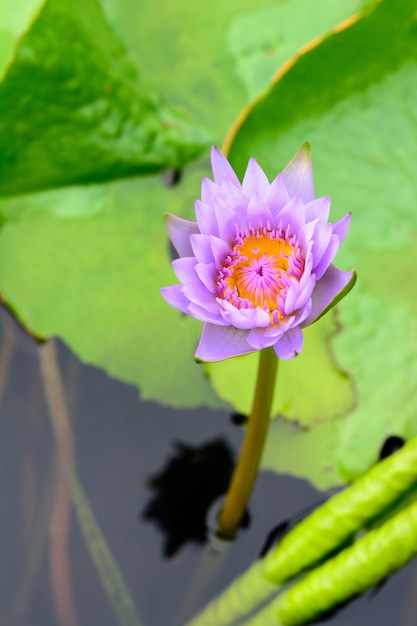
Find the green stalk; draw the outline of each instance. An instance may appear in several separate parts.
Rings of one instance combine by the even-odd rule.
[[[278,361],[275,351],[271,347],[260,351],[257,380],[253,404],[241,453],[232,478],[218,521],[218,535],[225,538],[232,538],[236,533],[248,502],[256,479],[269,426]]]
[[[405,445],[402,449],[377,464],[350,486],[334,496],[291,530],[279,543],[273,552],[265,558],[265,576],[273,583],[282,584],[290,580],[325,557],[344,542],[349,540],[371,520],[379,515],[417,483],[417,437]]]
[[[263,560],[258,560],[238,578],[233,581],[228,588],[215,598],[186,624],[186,626],[233,626],[238,620],[240,625],[242,619],[255,611],[258,606],[265,603],[278,593],[279,587],[263,578],[264,566]],[[274,621],[274,626],[279,626],[276,620],[275,609],[270,603],[270,612]],[[245,624],[251,624],[251,617]]]
[[[351,546],[310,573],[303,579],[281,595],[273,605],[280,623],[286,626],[299,626],[316,618],[324,612],[377,584],[402,567],[417,554],[417,502],[396,515],[379,528],[370,532]]]

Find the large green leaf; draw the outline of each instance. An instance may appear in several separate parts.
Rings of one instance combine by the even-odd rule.
[[[171,189],[164,187],[161,177],[150,177],[98,186],[76,187],[33,194],[29,201],[25,196],[1,201],[0,208],[5,222],[0,235],[1,286],[3,295],[25,324],[42,336],[60,335],[74,348],[82,360],[104,367],[110,374],[140,386],[143,398],[156,397],[165,403],[183,406],[206,404],[221,406],[205,376],[203,366],[196,365],[193,355],[202,325],[168,306],[161,297],[159,288],[173,282],[169,245],[162,216],[163,210],[171,210],[178,214],[183,213],[183,203],[190,204],[200,185],[201,173],[207,166],[205,162],[184,178],[187,182]],[[89,209],[80,215],[80,206]]]
[[[158,92],[128,59],[123,48],[108,25],[96,0],[77,2],[70,0],[48,0],[28,33],[24,35],[13,60],[0,86],[0,195],[7,195],[75,183],[94,182],[150,172],[167,167],[179,166],[197,155],[208,142],[207,134],[167,108]]]
[[[345,474],[351,477],[364,472],[377,458],[381,442],[388,434],[417,434],[417,395],[415,384],[417,373],[417,289],[413,277],[417,271],[415,240],[417,229],[417,186],[415,168],[417,156],[417,27],[414,2],[410,0],[384,0],[373,12],[346,30],[329,38],[296,63],[252,110],[237,133],[231,149],[231,161],[242,172],[249,156],[254,155],[271,175],[283,166],[300,144],[306,140],[311,141],[318,194],[329,194],[332,199],[332,218],[337,219],[349,210],[353,212],[351,230],[337,258],[337,265],[347,269],[355,265],[358,273],[358,286],[338,307],[342,332],[333,339],[334,354],[342,369],[348,371],[357,389],[357,407],[342,421],[334,454]],[[299,393],[303,394],[304,382],[299,380]],[[319,379],[320,370],[311,374]]]
[[[13,58],[19,43],[20,38],[28,28],[43,4],[46,0],[14,0],[13,4],[6,2],[0,3],[0,77],[1,80]]]
[[[202,125],[210,126],[217,143],[221,141],[228,126],[248,100],[237,75],[226,45],[229,38],[232,54],[242,55],[240,43],[247,41],[251,31],[252,51],[265,49],[264,28],[256,29],[257,38],[246,22],[231,29],[230,39],[225,33],[228,22],[240,19],[241,13],[260,6],[253,1],[199,5],[173,3],[166,0],[158,5],[158,15],[164,15],[164,28],[160,28],[153,2],[101,0],[107,19],[98,0],[75,3],[70,0],[21,0],[17,3],[7,0],[0,7],[0,74],[3,67],[3,81],[0,85],[0,195],[7,195],[58,186],[96,182],[155,171],[167,167],[178,167],[197,155],[210,139]],[[301,12],[296,0],[288,0],[276,8],[270,0],[261,0],[265,10],[278,10],[278,28],[272,35],[285,42],[277,55],[263,54],[256,67],[265,82],[257,86],[261,91],[278,64],[299,45],[323,32],[355,10],[364,0],[348,0],[342,8],[333,0],[321,0],[312,13],[304,0]],[[171,103],[192,114],[194,122],[190,124],[190,117],[167,107],[160,92],[165,92]],[[291,30],[284,26],[291,11],[294,15]],[[267,23],[268,14],[257,15],[259,25]],[[24,34],[35,15],[32,27]]]
[[[313,428],[304,430],[297,425],[280,418],[272,421],[261,464],[261,468],[283,474],[289,474],[309,480],[317,489],[326,490],[335,486],[344,484],[346,479],[342,474],[337,464],[334,453],[338,442],[339,434],[339,420],[333,420],[318,424]]]
[[[348,19],[354,19],[353,14],[367,7],[371,8],[379,0],[352,0],[341,2],[337,0],[322,0],[315,2],[308,0],[287,0],[239,15],[231,25],[228,31],[228,47],[235,60],[237,74],[245,84],[250,98],[253,99],[265,90],[278,68],[299,52],[305,45],[318,45],[321,38]]]
[[[322,35],[362,7],[374,4],[375,0],[290,0],[239,0],[190,3],[186,0],[159,0],[156,19],[155,3],[151,0],[117,0],[100,0],[108,19],[129,51],[133,59],[160,88],[170,103],[181,106],[213,131],[216,143],[221,143],[230,125],[249,100],[261,93],[280,65],[300,47],[314,38]]]

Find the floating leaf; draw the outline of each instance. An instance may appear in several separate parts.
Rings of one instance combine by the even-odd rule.
[[[320,0],[313,3],[309,0],[288,0],[276,4],[239,15],[229,27],[227,35],[229,49],[236,61],[236,72],[246,86],[250,99],[253,99],[266,90],[268,84],[280,66],[296,54],[306,45],[319,45],[321,39],[346,20],[354,19],[354,14],[368,6],[371,8],[377,1],[352,0],[341,2],[337,0]]]
[[[24,35],[13,60],[0,86],[0,195],[7,195],[69,184],[95,182],[151,172],[167,167],[178,167],[197,155],[209,141],[207,134],[178,114],[167,108],[157,90],[130,61],[105,20],[97,0],[90,0],[80,3],[69,0],[48,0],[28,33]]]
[[[348,210],[352,211],[352,223],[349,235],[337,258],[338,265],[346,269],[357,268],[358,286],[338,307],[341,330],[332,340],[336,361],[352,378],[357,390],[358,405],[341,423],[338,441],[334,449],[334,460],[349,478],[362,473],[378,458],[378,450],[387,436],[393,434],[409,437],[417,433],[417,394],[412,381],[417,377],[417,291],[411,278],[417,270],[414,242],[417,230],[417,186],[413,163],[417,161],[417,48],[415,6],[411,0],[384,0],[372,12],[347,29],[328,38],[319,46],[300,58],[248,115],[235,136],[230,153],[232,164],[242,171],[249,156],[254,155],[271,174],[284,165],[292,153],[306,139],[312,143],[317,195],[328,193],[332,200],[332,219],[338,219]],[[314,375],[319,380],[321,371],[315,368]]]
[[[339,437],[340,422],[336,419],[317,424],[313,428],[305,429],[300,428],[297,423],[292,423],[280,418],[271,423],[270,429],[261,464],[261,468],[283,474],[290,474],[309,480],[317,489],[324,490],[344,484],[345,480],[336,463],[335,452]]]
[[[28,28],[42,6],[46,0],[14,0],[12,5],[7,2],[0,2],[0,81],[12,61],[21,36]]]
[[[163,29],[160,21],[155,19],[155,4],[150,0],[143,0],[139,3],[134,0],[101,0],[104,11],[119,37],[123,41],[136,65],[143,70],[162,91],[170,104],[181,107],[213,132],[215,142],[220,145],[231,124],[252,98],[263,92],[269,80],[281,64],[301,46],[330,29],[363,7],[374,4],[374,0],[317,0],[313,4],[308,0],[238,0],[213,0],[209,3],[191,3],[184,0],[159,0],[158,11],[163,20]],[[249,78],[255,71],[261,79]]]
[[[272,411],[272,416],[281,415],[285,418],[295,421],[303,426],[310,426],[316,422],[322,422],[344,414],[353,406],[354,399],[350,380],[333,359],[329,346],[330,338],[338,330],[332,315],[326,315],[321,321],[304,330],[305,342],[301,355],[290,361],[280,361],[278,369],[277,382]],[[234,405],[239,412],[249,415],[253,397],[257,367],[257,354],[252,354],[247,356],[231,359],[206,366],[218,395]],[[313,377],[312,372],[317,373]]]
[[[166,403],[179,406],[224,405],[214,394],[202,368],[192,359],[201,329],[199,323],[167,306],[159,292],[160,287],[172,282],[169,244],[162,215],[163,209],[181,213],[183,200],[200,185],[201,169],[184,177],[188,182],[171,189],[166,188],[159,177],[146,177],[99,186],[65,188],[1,201],[0,210],[6,221],[0,233],[0,259],[2,292],[8,303],[28,326],[42,337],[60,335],[75,349],[82,360],[103,367],[112,375],[139,386],[144,398],[157,398]],[[88,209],[83,218],[79,214],[80,205]]]

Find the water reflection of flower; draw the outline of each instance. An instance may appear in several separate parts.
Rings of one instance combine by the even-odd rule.
[[[221,438],[199,446],[193,446],[182,443],[176,443],[176,453],[161,472],[150,479],[149,484],[154,494],[143,513],[143,517],[154,521],[162,531],[165,537],[163,552],[166,557],[172,557],[187,542],[202,543],[207,540],[207,514],[211,506],[227,489],[234,466],[233,456],[227,444]],[[241,522],[244,528],[248,523],[248,513]]]
[[[355,280],[355,273],[340,270],[331,263],[349,228],[350,214],[333,224],[328,222],[330,203],[329,197],[315,198],[310,147],[305,143],[295,157],[270,184],[262,169],[254,159],[250,159],[242,185],[224,155],[214,146],[211,159],[214,181],[204,178],[202,185],[202,200],[195,203],[196,223],[167,214],[167,226],[172,242],[180,257],[171,264],[181,284],[163,288],[161,293],[171,305],[205,323],[195,357],[203,361],[216,361],[273,346],[277,355],[283,359],[289,359],[301,352],[303,341],[302,329],[311,324],[350,290]]]

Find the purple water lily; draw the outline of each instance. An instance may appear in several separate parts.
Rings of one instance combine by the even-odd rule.
[[[331,200],[327,197],[315,198],[310,146],[305,143],[286,167],[270,184],[262,169],[254,159],[250,159],[241,185],[230,164],[218,148],[213,147],[211,157],[214,182],[204,177],[202,184],[202,199],[195,202],[196,222],[185,220],[170,214],[166,216],[168,233],[180,257],[172,262],[173,268],[181,284],[163,288],[162,295],[171,305],[203,322],[203,332],[194,357],[202,361],[216,361],[273,346],[276,353],[281,359],[290,359],[301,352],[303,343],[302,329],[310,325],[345,295],[355,283],[355,271],[344,272],[331,263],[349,228],[350,214],[333,224],[328,221]]]

